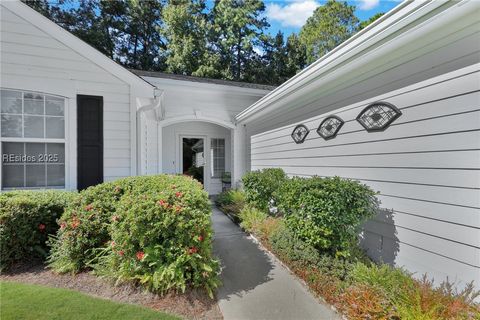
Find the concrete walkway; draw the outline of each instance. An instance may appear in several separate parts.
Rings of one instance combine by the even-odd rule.
[[[255,319],[293,320],[316,319],[341,319],[329,307],[318,302],[301,283],[274,259],[265,252],[235,224],[227,217],[214,207],[212,217],[215,234],[213,245],[216,256],[220,258],[222,265],[221,277],[223,285],[218,291],[219,305],[225,320]]]

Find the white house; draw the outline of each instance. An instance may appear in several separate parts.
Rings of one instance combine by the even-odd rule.
[[[80,189],[100,182],[137,174],[184,173],[184,159],[182,147],[184,138],[203,140],[205,164],[201,167],[206,189],[214,195],[221,190],[221,175],[233,169],[231,162],[236,128],[233,117],[274,88],[268,86],[177,76],[159,73],[128,71],[87,44],[19,1],[5,1],[0,3],[1,17],[0,43],[1,93],[1,143],[2,165],[0,170],[1,190],[17,188],[51,188]]]
[[[480,1],[406,1],[273,91],[271,87],[129,70],[125,69],[19,1],[0,1],[1,135],[1,189],[49,187],[75,189],[124,176],[163,173],[196,174],[211,194],[221,191],[221,176],[230,171],[235,184],[247,170],[275,167],[283,168],[290,176],[338,176],[360,180],[379,192],[383,210],[363,228],[363,245],[372,257],[444,280],[446,276],[461,283],[480,280]]]
[[[367,28],[237,115],[237,126],[245,132],[247,149],[244,153],[244,169],[283,168],[289,175],[306,176],[338,176],[359,180],[380,193],[382,211],[364,226],[363,243],[371,257],[405,267],[419,276],[425,273],[439,281],[447,278],[462,285],[473,280],[480,285],[480,1],[406,1]],[[295,143],[291,135],[297,127],[299,142]]]
[[[140,174],[171,173],[183,173],[187,168],[188,159],[183,150],[184,142],[193,139],[202,141],[205,165],[201,167],[203,174],[203,182],[210,194],[218,194],[222,188],[221,177],[223,172],[233,172],[233,151],[237,151],[234,147],[237,143],[235,135],[236,129],[234,116],[272,90],[271,86],[193,77],[153,72],[149,72],[133,70],[136,74],[162,90],[161,101],[157,109],[144,112],[140,111],[141,131],[139,136],[141,157]]]

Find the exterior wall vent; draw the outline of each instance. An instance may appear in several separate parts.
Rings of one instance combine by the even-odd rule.
[[[374,132],[383,131],[391,125],[396,119],[402,115],[401,111],[393,105],[387,102],[374,102],[363,109],[361,113],[357,116],[356,120],[369,132]]]
[[[305,125],[301,124],[295,127],[291,135],[292,139],[296,142],[294,143],[300,144],[304,142],[309,133],[309,130]]]
[[[317,130],[317,132],[323,139],[327,140],[335,138],[335,137],[341,128],[343,126],[344,122],[342,119],[337,116],[330,116],[328,117],[322,121]]]

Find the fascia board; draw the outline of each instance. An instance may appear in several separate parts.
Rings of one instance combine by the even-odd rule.
[[[336,48],[318,60],[298,74],[240,113],[236,117],[236,122],[245,122],[249,118],[253,118],[257,112],[268,107],[277,101],[316,80],[332,70],[345,61],[366,51],[379,42],[387,38],[399,30],[423,16],[443,5],[445,5],[445,1],[405,1],[396,8],[391,11],[368,27],[352,37]]]

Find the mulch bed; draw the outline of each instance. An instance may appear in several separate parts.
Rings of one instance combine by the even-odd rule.
[[[137,304],[157,310],[172,314],[177,315],[186,319],[218,320],[223,319],[221,312],[215,299],[210,299],[204,291],[200,290],[187,290],[186,294],[176,293],[170,293],[162,296],[148,292],[137,286],[125,284],[116,286],[104,279],[97,277],[91,273],[85,272],[73,275],[69,274],[60,275],[54,273],[43,265],[38,264],[20,264],[13,267],[7,272],[0,273],[0,280],[43,285],[52,287],[72,289],[93,296],[125,303]]]

